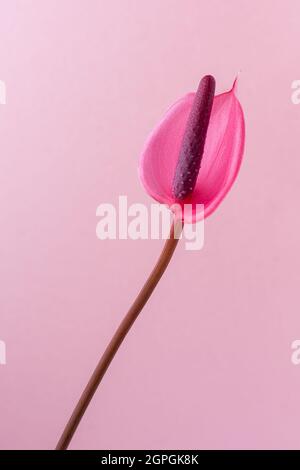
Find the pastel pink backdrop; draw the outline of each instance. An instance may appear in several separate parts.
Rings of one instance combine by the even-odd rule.
[[[299,145],[300,107],[291,103],[291,82],[300,77],[299,49],[300,5],[298,1],[134,0],[105,1],[53,0],[0,0],[0,79],[7,83],[7,105],[0,105],[0,282],[0,337],[7,345],[7,366],[0,366],[0,445],[2,449],[53,449],[71,411],[99,357],[160,252],[163,241],[99,241],[96,237],[96,207],[102,202],[116,202],[119,195],[127,194],[130,202],[150,203],[137,178],[137,160],[146,138],[168,106],[186,92],[195,89],[202,74],[215,74],[219,93],[229,88],[237,72],[241,70],[238,94],[245,110],[247,131],[245,159],[235,186],[218,211],[206,221],[205,246],[201,252],[187,252],[181,243],[172,264],[115,359],[73,439],[71,449],[182,449],[299,448],[300,394],[300,368],[291,364],[291,342],[300,337],[299,291],[299,226],[300,170]]]

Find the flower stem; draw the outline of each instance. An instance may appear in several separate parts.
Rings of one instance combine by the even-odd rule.
[[[178,220],[173,222],[170,233],[170,235],[165,244],[162,252],[156,264],[146,282],[124,318],[112,338],[91,377],[78,402],[70,418],[56,447],[56,450],[65,450],[67,449],[76,430],[103,377],[124,339],[141,311],[147,302],[166,269],[171,259],[177,245],[184,223]]]

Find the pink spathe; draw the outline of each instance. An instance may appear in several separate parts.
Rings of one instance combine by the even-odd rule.
[[[182,212],[185,222],[196,222],[209,215],[216,209],[231,187],[238,173],[243,155],[245,134],[244,118],[242,108],[235,94],[235,83],[231,90],[215,97],[210,118],[201,165],[194,191],[181,202],[174,197],[172,185],[187,122],[192,107],[195,94],[191,93],[175,103],[169,110],[164,118],[154,130],[147,142],[142,153],[139,169],[141,180],[147,192],[155,199],[160,202],[171,206],[179,203],[182,207]],[[192,207],[185,218],[184,205],[189,203]],[[204,205],[204,210],[197,210],[197,205]]]
[[[203,250],[190,252],[180,243],[169,268],[111,365],[72,442],[71,449],[299,448],[300,392],[300,367],[291,364],[292,342],[300,337],[299,291],[300,105],[292,104],[292,82],[300,79],[299,42],[300,0],[209,0],[0,0],[0,79],[6,84],[6,104],[0,106],[0,340],[6,344],[6,365],[0,365],[0,449],[53,449],[72,410],[107,343],[144,282],[162,248],[163,240],[98,240],[96,210],[100,203],[118,203],[119,195],[128,195],[128,203],[152,203],[138,179],[137,166],[143,143],[170,104],[196,88],[200,79],[207,71],[217,78],[217,94],[227,91],[241,68],[237,94],[246,116],[246,142],[244,159],[234,185],[214,214],[205,220],[205,240]]]

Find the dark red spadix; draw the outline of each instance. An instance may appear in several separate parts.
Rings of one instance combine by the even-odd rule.
[[[181,146],[174,176],[172,190],[175,199],[179,200],[183,200],[189,196],[194,190],[201,164],[210,117],[214,98],[215,88],[215,80],[213,76],[208,75],[203,77],[199,84],[188,119]]]

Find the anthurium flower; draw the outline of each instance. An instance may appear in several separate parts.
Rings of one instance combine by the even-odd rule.
[[[161,203],[167,204],[171,208],[177,204],[181,205],[184,222],[195,222],[211,214],[219,205],[230,189],[238,173],[242,159],[244,146],[245,133],[243,112],[240,104],[235,94],[236,80],[231,90],[214,97],[211,110],[210,103],[214,89],[214,78],[206,75],[201,81],[197,93],[190,93],[177,101],[169,110],[153,131],[147,141],[140,159],[139,172],[142,183],[148,194]],[[174,191],[174,182],[178,181],[178,171],[184,179],[193,183],[189,195]],[[188,150],[192,156],[191,162],[194,163],[194,167],[183,162],[179,168],[178,162],[184,158],[188,159]],[[193,147],[193,138],[197,140],[197,131],[201,142],[197,150],[197,156]],[[185,213],[183,205],[190,205],[191,211]],[[204,205],[204,210],[197,210],[197,205]],[[192,180],[196,173],[196,181]],[[198,116],[198,122],[194,116]]]
[[[169,205],[175,214],[169,237],[157,262],[145,283],[112,338],[94,371],[67,424],[55,449],[62,450],[67,448],[96,390],[111,362],[131,327],[151,295],[166,269],[172,257],[179,240],[178,234],[182,229],[182,222],[195,222],[203,217],[202,208],[204,204],[204,216],[211,214],[226,195],[234,181],[238,172],[242,158],[244,143],[244,122],[242,109],[235,95],[235,83],[230,91],[215,97],[215,79],[206,75],[201,81],[196,93],[187,95],[173,105],[148,139],[140,161],[140,175],[147,192],[158,201]],[[184,210],[189,205],[189,212]]]

